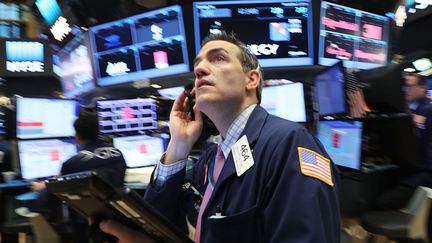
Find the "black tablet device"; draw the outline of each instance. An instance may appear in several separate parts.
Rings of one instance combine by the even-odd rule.
[[[115,189],[108,183],[102,179],[94,172],[84,172],[66,175],[46,181],[47,190],[62,200],[67,202],[72,209],[87,217],[92,217],[98,221],[108,219],[113,219],[125,225],[127,225],[137,230],[146,232],[150,236],[159,242],[170,243],[192,243],[193,241],[184,233],[171,223],[162,215],[138,194],[129,188],[123,188]]]

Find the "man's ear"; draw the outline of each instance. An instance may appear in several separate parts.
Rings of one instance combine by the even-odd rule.
[[[261,75],[260,73],[257,69],[253,69],[253,70],[248,71],[247,75],[247,79],[246,88],[248,90],[256,90],[257,88],[260,84]]]

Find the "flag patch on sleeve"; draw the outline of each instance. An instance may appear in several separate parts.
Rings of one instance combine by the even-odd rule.
[[[298,147],[299,161],[302,174],[308,176],[313,177],[322,181],[331,186],[333,185],[332,175],[330,165],[330,160],[315,152],[306,148]]]

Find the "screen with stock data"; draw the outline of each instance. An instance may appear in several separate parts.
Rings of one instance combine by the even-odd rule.
[[[309,65],[313,64],[312,16],[312,3],[308,0],[295,0],[291,1],[275,0],[266,1],[260,0],[250,0],[246,1],[215,1],[193,2],[193,9],[196,51],[199,51],[201,41],[209,34],[217,34],[224,30],[229,33],[233,30],[239,39],[243,41],[253,53],[257,56],[262,67],[294,66]]]
[[[190,70],[187,52],[186,40],[184,28],[182,10],[178,4],[164,8],[151,11],[116,21],[89,28],[90,38],[94,48],[93,53],[97,83],[101,86],[114,85],[144,79],[172,75],[187,72]]]
[[[40,98],[17,98],[16,103],[16,134],[17,138],[22,139],[48,138],[63,137],[71,137],[75,135],[73,124],[78,116],[79,108],[79,103],[75,100]]]
[[[155,100],[148,98],[138,98],[136,99],[108,100],[102,100],[97,102],[97,110],[99,126],[99,131],[103,133],[109,133],[124,132],[157,129],[157,122],[156,105]]]
[[[303,83],[291,83],[287,84],[274,86],[263,87],[262,94],[261,106],[266,109],[269,113],[283,118],[289,120],[297,122],[307,122],[306,113]]]
[[[17,141],[18,147],[18,155],[21,174],[22,178],[31,180],[32,179],[42,178],[54,176],[59,174],[62,164],[77,153],[78,149],[74,139],[43,139],[39,140],[21,140]]]
[[[322,0],[321,7],[320,32],[319,39],[319,64],[328,66],[334,64],[339,60],[343,60],[345,67],[363,69],[369,69],[386,65],[387,61],[389,30],[389,21],[387,17],[374,14],[328,2]]]
[[[158,136],[139,135],[135,136],[117,137],[113,138],[113,146],[121,151],[125,159],[126,163],[128,167],[141,167],[146,166],[153,165],[157,164],[165,150],[164,143],[164,139]]]
[[[329,155],[335,164],[345,167],[355,169],[360,169],[361,166],[362,132],[363,123],[359,121],[320,121],[318,127],[318,132],[317,137],[321,142]]]

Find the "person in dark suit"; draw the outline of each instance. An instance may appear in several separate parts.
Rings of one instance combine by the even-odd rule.
[[[416,165],[411,168],[404,168],[401,174],[401,178],[398,184],[394,187],[385,192],[377,199],[376,204],[379,209],[397,209],[405,207],[418,186],[432,187],[432,105],[431,101],[427,96],[428,87],[426,77],[419,74],[410,73],[405,76],[404,84],[407,104],[413,121],[418,148],[418,161],[414,161]]]
[[[96,115],[87,113],[78,117],[74,123],[75,135],[77,143],[80,147],[80,152],[63,163],[61,168],[60,175],[64,175],[69,174],[86,171],[95,171],[104,179],[116,187],[123,187],[126,168],[126,163],[121,152],[117,149],[107,144],[103,141],[99,139],[98,130],[98,121]],[[55,217],[53,209],[59,206],[60,202],[46,190],[44,182],[32,182],[32,190],[37,193],[39,209],[42,214],[49,219]],[[75,242],[83,243],[89,241],[88,223],[86,219],[82,217],[72,210],[70,210],[70,219],[74,232],[73,237]]]
[[[269,114],[259,105],[261,97],[262,71],[255,56],[249,52],[246,46],[232,35],[223,33],[219,35],[212,35],[203,41],[201,49],[194,62],[196,105],[194,109],[195,120],[188,111],[189,103],[185,93],[180,94],[173,106],[170,116],[171,139],[166,152],[156,170],[155,175],[147,190],[145,198],[172,222],[186,231],[187,222],[196,227],[194,242],[210,243],[215,242],[259,242],[272,243],[279,242],[290,243],[299,242],[336,243],[340,241],[340,220],[338,196],[338,176],[334,165],[322,146],[305,128],[300,125]],[[206,150],[191,170],[187,171],[185,167],[186,160],[203,127],[202,117],[203,113],[209,117],[219,131],[222,141]],[[117,237],[122,243],[137,242],[153,242],[146,234],[129,229],[112,220],[101,222],[100,226],[102,230]],[[180,189],[187,180],[199,193]]]

